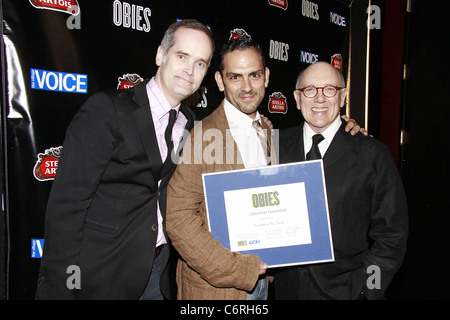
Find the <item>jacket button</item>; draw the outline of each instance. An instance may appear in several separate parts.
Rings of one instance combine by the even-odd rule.
[[[159,230],[158,229],[158,225],[157,224],[153,224],[152,226],[152,230],[155,231]]]
[[[45,276],[44,278],[43,276],[39,278],[38,281],[38,285],[41,286],[45,284]]]

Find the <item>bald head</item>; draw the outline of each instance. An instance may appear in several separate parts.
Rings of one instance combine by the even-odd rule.
[[[297,108],[301,111],[304,119],[316,133],[321,133],[328,128],[331,124],[338,116],[342,107],[345,103],[345,99],[347,91],[345,87],[345,83],[342,74],[330,64],[325,62],[316,62],[308,67],[299,75],[294,93],[297,104]]]
[[[298,75],[296,84],[296,88],[301,88],[306,86],[310,84],[301,83],[304,77],[314,76],[316,78],[336,78],[336,83],[332,84],[340,87],[345,87],[345,81],[343,76],[341,72],[337,70],[337,69],[327,62],[319,61],[309,66]]]

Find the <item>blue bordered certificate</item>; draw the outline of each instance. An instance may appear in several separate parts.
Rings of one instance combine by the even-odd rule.
[[[334,261],[332,241],[325,182],[322,160],[310,161],[264,167],[202,174],[209,228],[214,239],[218,240],[225,248],[242,253],[258,255],[261,261],[266,263],[271,267],[318,263]]]

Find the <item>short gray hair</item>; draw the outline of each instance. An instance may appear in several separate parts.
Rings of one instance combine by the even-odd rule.
[[[171,47],[172,48],[174,45],[174,35],[177,30],[181,28],[186,28],[196,30],[203,32],[210,38],[212,47],[212,52],[214,52],[215,47],[213,38],[211,30],[204,24],[194,19],[184,19],[186,20],[181,20],[174,23],[169,26],[165,33],[160,45],[163,49],[163,55],[165,56]]]

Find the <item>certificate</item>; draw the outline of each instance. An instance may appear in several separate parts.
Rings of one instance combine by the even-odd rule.
[[[272,248],[281,246],[298,245],[311,243],[311,238],[304,183],[294,183],[290,184],[278,185],[266,187],[233,190],[224,192],[224,196],[228,226],[228,230],[230,241],[230,249],[233,251],[239,251],[251,249],[259,249]]]
[[[316,263],[334,261],[322,160],[318,160],[284,165],[202,174],[209,228],[215,239],[230,250],[246,254],[254,254],[271,267]]]

